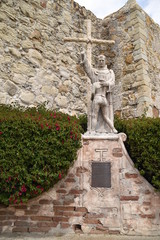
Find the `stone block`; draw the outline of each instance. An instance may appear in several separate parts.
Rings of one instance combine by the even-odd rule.
[[[128,54],[125,58],[125,62],[128,64],[131,64],[133,61],[133,55],[132,54]]]
[[[82,194],[83,190],[77,189],[71,189],[69,192],[69,194],[73,195],[77,195]]]
[[[58,223],[59,222],[38,222],[37,225],[38,228],[49,227],[57,227]]]
[[[35,204],[30,206],[30,210],[39,210],[40,206],[41,205],[37,205]]]
[[[10,48],[9,50],[12,55],[18,58],[21,58],[21,54],[19,50],[15,48]]]
[[[146,22],[144,21],[140,18],[139,17],[138,22],[137,21],[134,25],[135,28],[139,28],[139,27],[143,29],[147,28],[146,27]]]
[[[6,98],[7,100],[6,95],[5,93],[1,93],[0,91],[0,103],[2,104],[6,104]]]
[[[69,71],[66,69],[60,68],[60,76],[64,78],[65,79],[69,79],[70,75]]]
[[[28,39],[21,41],[21,45],[23,49],[28,49],[33,48],[33,42]]]
[[[45,233],[49,232],[51,228],[49,227],[29,227],[29,230],[27,230],[31,233],[38,232],[47,232]]]
[[[74,211],[75,209],[75,207],[73,206],[54,206],[54,210],[57,211],[63,211],[61,212],[66,211]]]
[[[109,234],[118,235],[120,234],[120,230],[113,230],[109,229],[108,232]]]
[[[58,193],[66,193],[66,190],[64,189],[59,189],[55,191]]]
[[[29,49],[28,54],[29,58],[33,58],[38,60],[42,60],[42,54],[38,51],[33,49]]]
[[[33,6],[31,4],[27,4],[27,3],[21,0],[20,3],[20,9],[25,16],[27,17],[34,18],[35,14],[35,12]]]
[[[73,183],[77,181],[73,178],[68,178],[64,181],[68,183]]]
[[[16,30],[9,26],[4,23],[0,22],[0,39],[9,43],[11,42],[15,42],[17,41],[17,37]]]
[[[42,0],[40,1],[40,5],[42,8],[46,8],[47,6],[47,1],[46,0]]]
[[[13,216],[15,213],[15,211],[11,211],[7,209],[2,209],[4,210],[0,210],[0,215],[9,216]]]
[[[86,207],[76,207],[75,211],[78,212],[82,212],[87,213],[88,211]]]
[[[133,44],[134,46],[138,44],[143,45],[141,46],[145,46],[146,43],[147,42],[142,39],[137,39],[135,40],[134,38]]]
[[[12,81],[16,84],[21,85],[25,84],[27,80],[27,77],[22,75],[23,74],[20,74],[14,73]]]
[[[11,68],[11,71],[14,73],[18,74],[27,75],[29,77],[35,76],[36,71],[35,70],[33,67],[34,66],[31,66],[25,63],[21,62],[17,62],[16,64],[15,62]]]
[[[5,84],[4,87],[7,92],[10,96],[13,96],[17,93],[18,89],[16,85],[12,82],[8,80]]]
[[[142,53],[139,54],[134,56],[134,61],[138,61],[142,59],[146,61],[147,62],[148,62],[148,58],[146,54]]]
[[[134,35],[138,34],[143,35],[146,39],[148,36],[148,34],[145,28],[143,28],[139,25],[134,25],[136,26],[134,31],[133,34]]]
[[[132,20],[136,19],[138,23],[137,12],[138,11],[133,11],[130,15],[130,21],[134,21]]]
[[[45,99],[47,98],[41,95],[40,95],[36,97],[35,102],[39,104],[41,104],[45,103],[47,99]]]
[[[60,227],[63,229],[70,228],[72,226],[68,223],[60,223]]]
[[[68,100],[67,97],[63,96],[60,94],[58,94],[58,95],[55,99],[56,104],[61,108],[66,108],[68,104]]]
[[[120,201],[138,201],[139,200],[139,196],[120,196]]]
[[[148,75],[148,73],[146,69],[144,67],[143,69],[143,64],[141,69],[140,67],[140,69],[136,71],[136,75],[143,75],[144,77]],[[138,80],[138,79],[137,78],[137,80]]]
[[[138,176],[138,174],[134,173],[125,173],[125,177],[130,179],[131,178],[137,178]]]
[[[26,104],[33,104],[35,97],[35,95],[33,93],[29,92],[22,92],[20,96],[21,101]]]
[[[58,89],[57,88],[53,86],[54,87],[49,86],[46,86],[44,85],[41,90],[42,93],[44,94],[48,94],[54,96],[54,97],[57,96],[58,92]],[[62,103],[63,105],[63,102]]]
[[[140,214],[140,217],[145,218],[154,219],[155,218],[155,214]]]
[[[25,215],[28,216],[33,216],[37,214],[38,213],[38,209],[35,209],[31,210],[25,210]],[[23,214],[22,213],[22,215],[23,215]]]
[[[15,209],[25,209],[23,210],[27,209],[27,205],[22,205],[20,206],[15,206]]]
[[[15,232],[25,232],[23,233],[29,232],[29,228],[27,227],[14,227],[12,230],[13,234]]]
[[[85,224],[101,224],[100,220],[96,218],[92,218],[88,219],[90,218],[85,218],[84,221]]]
[[[147,41],[147,37],[139,32],[135,33],[134,33],[132,37],[133,37],[134,41],[140,40],[140,39],[145,42]]]
[[[40,41],[41,37],[41,34],[39,30],[35,29],[29,36],[30,39],[34,39],[32,38],[39,39]]]
[[[8,16],[7,18],[7,14],[6,14],[2,12],[1,11],[0,18],[0,22],[2,22],[6,20],[7,20]]]
[[[30,217],[32,221],[47,221],[45,222],[49,221],[52,221],[52,217],[44,216],[32,216]]]
[[[30,226],[30,223],[25,221],[15,221],[14,224],[14,226],[18,226],[21,227],[19,226],[28,227]]]
[[[53,222],[59,222],[57,223],[62,222],[68,222],[69,221],[69,217],[57,216],[55,216],[51,219],[53,219]]]
[[[122,149],[120,148],[114,148],[112,151],[112,155],[115,157],[122,157],[123,156]]]
[[[68,86],[67,86],[63,84],[62,83],[59,87],[59,93],[63,93],[61,92],[67,93],[68,91]]]
[[[52,202],[54,201],[47,199],[40,199],[39,202],[40,206],[42,203],[42,205],[46,205],[54,203]],[[39,205],[38,208],[39,210]]]

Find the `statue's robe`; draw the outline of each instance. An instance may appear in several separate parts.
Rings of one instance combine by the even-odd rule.
[[[111,121],[113,125],[113,123],[114,119],[112,93],[115,85],[115,76],[113,70],[109,70],[106,65],[105,68],[101,69],[96,69],[92,68],[90,64],[88,62],[86,58],[83,63],[84,69],[91,81],[92,85],[92,95],[91,100],[92,98],[91,104],[91,108],[90,106],[91,112],[91,119],[88,120],[89,125],[92,125],[88,127],[89,132],[92,128],[93,110],[93,100],[95,96],[96,92],[96,85],[101,81],[107,82],[109,86],[107,87],[106,88],[106,95],[107,103],[108,103],[106,107],[107,109],[107,116]],[[107,124],[103,119],[103,116],[100,108],[98,115],[98,119],[96,127],[96,132],[108,132],[106,133],[112,132],[108,125]]]

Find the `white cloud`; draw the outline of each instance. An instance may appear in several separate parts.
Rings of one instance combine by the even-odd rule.
[[[103,18],[108,15],[118,10],[126,3],[126,0],[94,0],[74,0],[77,2],[82,6],[83,6],[87,7],[85,8],[91,10],[97,17],[102,18]]]
[[[102,18],[118,10],[122,7],[124,6],[127,1],[128,0],[74,0],[77,2],[82,6],[83,6],[87,7],[85,8],[91,10],[97,17]],[[160,0],[137,0],[137,3],[152,17],[154,21],[160,24]]]

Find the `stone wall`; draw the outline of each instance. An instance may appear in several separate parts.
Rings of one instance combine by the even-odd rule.
[[[153,116],[156,117],[160,116],[160,40],[159,42],[160,36],[160,30],[159,25],[154,23],[151,18],[146,15],[146,25],[148,36],[146,43],[145,41],[147,51],[148,67],[148,72],[147,72],[151,81],[151,98],[153,109]]]
[[[104,38],[108,37],[116,41],[115,46],[111,49],[107,49],[106,56],[108,53],[109,64],[111,64],[116,74],[115,105],[115,112],[122,117],[136,117],[141,115],[144,113],[148,116],[159,116],[160,104],[159,98],[160,90],[160,83],[159,78],[160,70],[159,45],[160,27],[155,23],[153,21],[134,0],[129,0],[124,7],[117,12],[107,17],[103,21],[103,34]]]
[[[87,91],[86,84],[87,80],[82,69],[79,64],[79,58],[78,53],[81,47],[76,44],[64,42],[64,38],[72,35],[73,37],[80,36],[86,31],[85,26],[85,18],[91,18],[94,32],[98,32],[96,30],[98,22],[96,17],[92,13],[71,0],[57,0],[53,1],[41,0],[22,0],[18,1],[14,0],[0,1],[0,67],[1,71],[0,82],[0,103],[10,104],[15,103],[26,106],[35,106],[47,102],[48,108],[59,109],[71,113],[79,113],[87,111]]]
[[[139,173],[134,167],[133,163],[129,157],[124,146],[123,141],[126,139],[124,134],[110,135],[104,137],[98,137],[92,138],[86,136],[82,138],[82,147],[78,154],[77,160],[71,168],[67,176],[58,183],[54,188],[38,197],[29,201],[28,204],[16,205],[11,205],[8,207],[0,206],[0,232],[4,233],[19,232],[30,233],[45,232],[54,235],[67,233],[106,234],[139,235],[143,235],[160,236],[160,194],[156,192],[153,188]],[[92,183],[93,176],[92,171],[92,163],[106,164],[110,164],[111,181],[111,185],[107,187],[94,187]],[[98,177],[103,179],[102,174]]]
[[[64,42],[64,37],[83,37],[86,32],[86,26],[85,19],[92,19],[92,36],[97,38],[108,39],[112,39],[116,42],[114,46],[93,46],[93,64],[95,65],[95,57],[100,53],[104,53],[107,57],[107,65],[114,70],[116,77],[116,85],[114,95],[114,109],[116,113],[122,117],[137,117],[144,113],[150,116],[159,116],[160,104],[160,83],[159,78],[160,74],[159,43],[160,28],[137,4],[135,0],[129,0],[124,7],[115,13],[110,15],[103,20],[97,19],[91,12],[80,6],[72,0],[25,0],[10,0],[4,1],[2,0],[0,4],[0,67],[1,71],[0,82],[0,103],[10,104],[15,103],[26,106],[36,106],[45,102],[49,108],[56,109],[73,114],[87,112],[87,105],[89,82],[80,64],[79,55],[81,45],[86,48],[85,44],[69,43]]]

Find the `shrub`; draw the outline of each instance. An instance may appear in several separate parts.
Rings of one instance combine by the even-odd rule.
[[[78,120],[79,118],[79,123],[81,126],[83,130],[82,129],[82,133],[85,133],[87,130],[87,115],[85,114],[81,114],[83,115],[79,115]]]
[[[133,119],[123,120],[116,118],[115,121],[115,126],[119,132],[125,132],[127,136],[127,140],[125,144],[128,152],[130,156],[134,162],[136,167],[138,168],[140,172],[156,189],[160,190],[160,118],[151,118],[141,117],[143,118]]]
[[[0,110],[0,202],[6,204],[13,204],[25,202],[29,199],[36,196],[52,187],[60,179],[66,174],[68,169],[73,162],[77,155],[77,151],[81,146],[80,142],[82,129],[78,122],[78,119],[74,116],[58,112],[54,112],[47,110],[43,107],[36,109],[34,108],[26,110],[9,106],[0,105]]]

